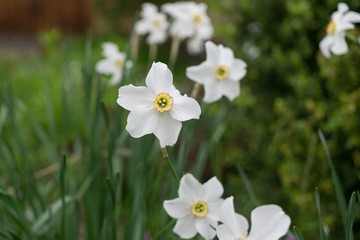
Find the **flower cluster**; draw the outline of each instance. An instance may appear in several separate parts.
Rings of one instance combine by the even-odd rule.
[[[199,53],[202,49],[203,42],[211,38],[213,34],[213,27],[210,19],[206,12],[207,12],[207,5],[203,3],[187,2],[178,2],[174,3],[167,3],[162,6],[161,9],[163,13],[158,11],[157,7],[153,4],[149,3],[143,3],[140,15],[140,19],[136,22],[134,31],[138,35],[142,35],[149,34],[147,41],[148,44],[160,44],[165,41],[169,31],[169,35],[174,38],[178,38],[181,40],[188,39],[188,44],[187,44],[189,53]],[[167,14],[173,19],[170,25],[166,15]]]
[[[215,176],[203,184],[199,183],[191,174],[187,173],[181,179],[178,193],[179,197],[171,200],[166,200],[163,205],[166,212],[173,218],[178,219],[173,231],[183,239],[188,239],[193,237],[198,233],[205,239],[212,239],[216,236],[221,240],[243,240],[247,239],[256,240],[278,240],[287,233],[291,222],[290,217],[278,206],[273,204],[260,206],[254,209],[251,214],[251,229],[248,234],[249,225],[247,219],[243,216],[235,212],[234,208],[233,197],[226,198],[225,200],[221,198],[224,190],[222,184]]]

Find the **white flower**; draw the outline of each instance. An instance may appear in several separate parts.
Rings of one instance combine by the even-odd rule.
[[[353,11],[349,11],[349,8],[347,4],[341,2],[337,4],[338,9],[332,14],[330,23],[328,25],[326,30],[327,34],[321,41],[319,45],[320,49],[322,53],[325,57],[330,58],[331,54],[329,53],[331,52],[336,55],[341,55],[347,53],[348,47],[345,38],[345,31],[349,30],[354,28],[354,23],[360,22],[360,14]]]
[[[288,215],[286,215],[280,207],[276,205],[266,205],[260,206],[254,209],[251,214],[251,229],[249,235],[248,232],[249,225],[247,219],[234,211],[233,197],[226,198],[220,208],[220,220],[223,224],[219,225],[216,230],[219,240],[277,240],[286,234],[290,225],[291,221]]]
[[[187,41],[187,49],[188,53],[192,54],[193,55],[199,54],[199,53],[203,52],[204,44],[204,40],[199,38],[193,37],[194,38],[189,38]]]
[[[181,178],[178,192],[179,196],[178,198],[164,201],[164,207],[167,213],[173,218],[177,219],[177,221],[173,231],[182,238],[187,239],[194,237],[198,232],[204,239],[211,239],[215,237],[216,233],[214,229],[216,227],[219,220],[219,210],[220,206],[223,201],[221,197],[223,193],[223,187],[219,180],[215,177],[212,178],[203,184],[199,183],[192,175],[188,173]]]
[[[151,3],[142,3],[142,10],[140,13],[141,18],[135,25],[135,32],[139,35],[149,34],[147,40],[147,44],[158,44],[162,43],[166,40],[167,36],[167,29],[169,24],[168,23],[166,15],[164,13],[160,13],[155,5]]]
[[[110,82],[111,86],[117,84],[121,82],[124,65],[126,67],[130,67],[132,62],[126,61],[126,57],[125,53],[120,52],[116,44],[108,42],[102,44],[103,52],[105,59],[103,59],[98,62],[97,63],[95,67],[96,68],[96,72],[103,74],[111,74],[112,76]]]
[[[206,55],[206,61],[197,66],[191,66],[186,69],[186,73],[187,77],[196,82],[204,85],[205,94],[204,99],[205,102],[210,103],[219,100],[224,95],[232,101],[236,97],[240,94],[240,87],[239,80],[245,76],[247,66],[245,62],[239,59],[234,58],[234,55],[232,50],[221,45],[216,46],[212,41],[208,41],[205,43]]]
[[[191,38],[197,40],[202,40],[202,42],[211,38],[214,32],[212,24],[210,19],[207,13],[207,6],[205,3],[185,2],[178,2],[176,3],[167,3],[162,6],[162,10],[170,15],[174,20],[170,27],[170,35],[174,37],[179,37],[180,39]],[[188,44],[192,44],[192,42],[188,42]]]
[[[195,99],[186,96],[182,96],[178,90],[173,86],[173,77],[171,72],[165,63],[158,62],[153,64],[146,78],[146,87],[136,87],[132,85],[124,86],[120,88],[117,103],[124,108],[130,111],[127,121],[126,129],[132,137],[138,138],[147,134],[153,133],[160,141],[160,147],[171,146],[176,143],[182,125],[181,121],[186,121],[192,119],[198,119],[200,115],[201,111],[199,104]]]

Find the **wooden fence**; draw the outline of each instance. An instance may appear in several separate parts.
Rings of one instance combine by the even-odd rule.
[[[28,33],[33,33],[57,27],[62,30],[79,31],[83,31],[91,24],[92,12],[92,7],[91,0],[0,0],[0,32],[11,33],[15,32]]]

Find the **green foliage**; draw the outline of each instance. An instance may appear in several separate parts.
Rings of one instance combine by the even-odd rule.
[[[127,16],[126,11],[133,13],[139,9],[141,1],[118,1],[96,0],[100,15],[109,25],[103,30],[78,38],[54,30],[38,36],[42,47],[41,53],[31,53],[25,57],[0,57],[0,136],[0,239],[144,239],[147,235],[157,239],[179,239],[171,232],[174,224],[162,209],[162,201],[176,197],[178,184],[172,175],[190,172],[203,182],[215,174],[225,186],[225,196],[234,195],[237,210],[247,216],[256,205],[272,203],[279,204],[291,216],[295,239],[359,239],[360,233],[352,230],[359,227],[358,199],[355,195],[360,177],[360,90],[359,85],[360,47],[349,40],[349,53],[326,60],[319,51],[318,46],[331,13],[337,8],[334,0],[311,1],[253,0],[207,1],[215,29],[214,41],[233,49],[237,58],[244,59],[248,66],[248,73],[241,81],[241,96],[231,103],[226,99],[209,105],[202,103],[201,120],[184,123],[178,143],[169,150],[169,159],[162,158],[158,142],[152,135],[133,140],[125,130],[127,112],[115,104],[118,86],[107,86],[107,78],[94,73],[94,63],[101,58],[101,43],[105,41],[117,42],[122,50],[129,51],[128,36],[134,16]],[[185,77],[185,67],[203,62],[205,55],[193,57],[180,50],[180,56],[173,71],[175,83],[182,93],[190,94],[193,85]],[[125,74],[122,84],[142,85],[149,67],[147,46],[142,44],[138,62]],[[167,62],[170,45],[168,41],[159,50],[158,60]],[[119,21],[126,24],[128,31],[117,33]],[[350,8],[359,12],[359,4],[355,1],[349,1]],[[352,30],[350,36],[359,36],[358,30]],[[166,161],[170,161],[174,169],[173,173]],[[322,129],[324,133],[317,135],[317,129]]]

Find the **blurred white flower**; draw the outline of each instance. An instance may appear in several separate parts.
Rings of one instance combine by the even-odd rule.
[[[196,66],[191,66],[186,69],[186,73],[187,77],[196,82],[204,85],[205,94],[204,97],[204,102],[210,103],[219,100],[224,95],[231,101],[240,94],[240,86],[239,82],[246,74],[246,63],[240,59],[235,58],[232,50],[221,45],[216,45],[210,41],[205,42],[206,56],[206,61]]]
[[[158,12],[158,8],[154,4],[150,3],[142,3],[142,9],[140,13],[141,19],[136,22],[134,30],[136,34],[141,35],[149,34],[147,38],[147,43],[151,45],[152,44],[158,44],[162,43],[166,40],[167,36],[168,23],[166,15],[164,13]]]
[[[340,2],[337,6],[338,9],[331,16],[331,20],[327,26],[326,32],[327,34],[321,41],[319,45],[320,49],[322,53],[325,57],[330,58],[331,52],[336,55],[341,55],[347,53],[348,49],[348,46],[345,39],[345,33],[346,31],[354,28],[354,23],[360,23],[360,14],[353,11],[349,11],[349,8],[347,4]]]
[[[175,38],[186,39],[184,38],[189,38],[202,41],[201,47],[204,41],[208,40],[212,37],[213,33],[213,26],[209,17],[207,14],[207,6],[205,3],[185,2],[178,2],[174,3],[167,3],[162,6],[162,10],[170,15],[174,20],[170,27],[170,35]],[[202,49],[202,48],[198,48],[197,52]],[[188,42],[188,44],[192,44],[194,42]]]
[[[211,239],[215,237],[216,233],[215,229],[219,220],[219,210],[223,200],[221,197],[223,193],[223,187],[219,180],[215,177],[212,178],[203,184],[199,183],[191,174],[187,173],[181,178],[178,193],[180,197],[170,200],[165,200],[163,206],[167,213],[173,218],[177,219],[177,221],[173,231],[182,238],[187,239],[194,237],[198,232],[204,239]]]
[[[102,44],[103,52],[103,54],[105,58],[97,62],[95,68],[97,73],[104,74],[111,74],[112,76],[110,82],[111,85],[114,85],[120,83],[122,79],[123,69],[124,67],[128,68],[132,66],[132,64],[130,61],[126,61],[126,57],[125,53],[120,52],[116,44],[108,42]]]
[[[181,95],[179,91],[173,86],[173,76],[166,64],[159,62],[153,64],[146,78],[146,87],[136,87],[132,85],[124,86],[120,88],[117,103],[124,108],[130,111],[127,121],[126,129],[132,137],[138,138],[152,133],[159,139],[161,147],[171,146],[176,143],[182,125],[182,121],[199,118],[201,111],[199,104],[195,99]]]
[[[247,219],[234,211],[233,197],[226,198],[220,208],[220,221],[224,224],[220,224],[216,229],[219,240],[232,240],[236,239],[243,240],[277,240],[286,234],[289,228],[291,221],[289,216],[285,214],[281,207],[274,205],[266,205],[260,206],[254,209],[251,214],[251,229],[248,235],[248,231],[249,225]]]

